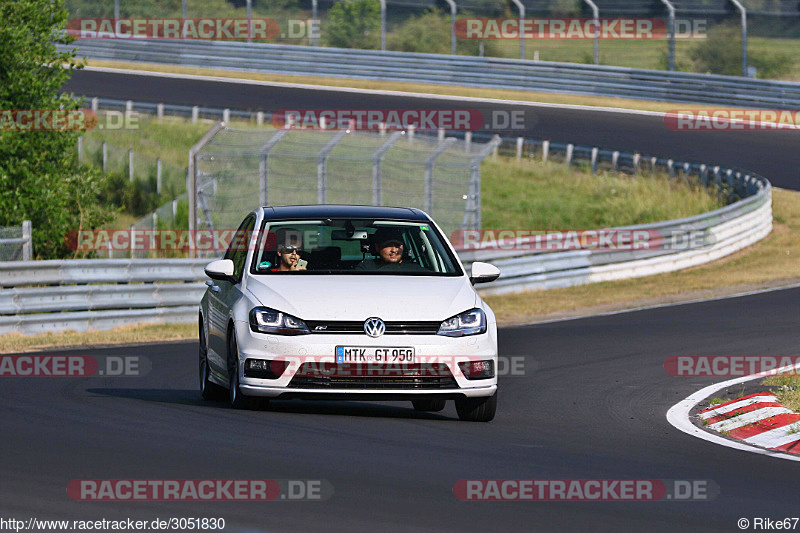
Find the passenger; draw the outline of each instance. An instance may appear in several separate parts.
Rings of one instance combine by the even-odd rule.
[[[392,271],[415,272],[426,272],[426,269],[404,257],[404,246],[401,233],[398,229],[384,227],[377,230],[372,236],[372,240],[374,244],[375,253],[378,257],[374,259],[365,260],[358,264],[354,269],[360,271],[375,271],[388,272]]]

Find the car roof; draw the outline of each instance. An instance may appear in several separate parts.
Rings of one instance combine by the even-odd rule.
[[[302,205],[280,206],[269,206],[263,207],[265,218],[272,220],[285,220],[327,218],[356,218],[402,220],[426,221],[430,220],[426,214],[420,210],[413,208],[353,205],[325,204],[327,205]]]

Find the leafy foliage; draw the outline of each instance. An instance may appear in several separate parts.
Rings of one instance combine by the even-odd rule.
[[[717,26],[709,31],[708,37],[702,42],[694,46],[688,54],[693,64],[693,70],[697,72],[738,76],[742,74],[741,33],[739,26],[726,24]],[[749,53],[748,58],[748,64],[757,67],[759,78],[776,78],[786,74],[791,70],[793,58],[785,54],[773,54],[769,55]]]
[[[105,188],[105,179],[101,173],[87,166],[79,166],[76,161],[76,132],[62,131],[0,131],[0,225],[19,225],[25,219],[32,220],[34,253],[41,258],[62,258],[72,254],[63,240],[69,230],[93,228],[111,219],[109,210],[99,204],[98,197]],[[6,22],[0,28],[0,108],[10,110],[33,109],[78,109],[80,102],[70,95],[59,94],[59,89],[78,65],[73,53],[56,51],[55,43],[69,44],[69,37],[57,32],[66,26],[68,16],[61,0],[18,0],[0,3],[0,18]]]
[[[368,49],[378,49],[380,45],[380,5],[378,0],[348,0],[333,5],[329,11],[322,33],[325,42],[328,46],[345,48]]]

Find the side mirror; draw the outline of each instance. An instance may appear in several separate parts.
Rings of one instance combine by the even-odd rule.
[[[496,267],[490,264],[482,262],[474,262],[471,266],[470,280],[472,284],[490,282],[496,280],[501,274],[500,270]]]
[[[234,264],[232,260],[228,259],[222,259],[209,263],[204,270],[207,276],[213,279],[225,281],[236,281],[233,275],[234,271]]]

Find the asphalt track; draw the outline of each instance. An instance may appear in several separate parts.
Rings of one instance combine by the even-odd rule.
[[[524,375],[502,377],[499,413],[493,423],[459,423],[451,402],[441,414],[419,414],[408,403],[274,401],[268,411],[233,411],[223,403],[201,401],[197,388],[196,342],[63,352],[72,354],[145,356],[152,364],[152,371],[138,378],[2,378],[0,393],[2,428],[0,500],[4,517],[82,520],[108,518],[224,517],[229,531],[688,531],[737,531],[737,519],[797,517],[797,463],[729,449],[681,433],[668,424],[664,414],[675,402],[719,379],[669,377],[662,366],[667,356],[683,354],[797,354],[796,321],[800,313],[800,288],[729,299],[501,330],[501,354],[524,356]],[[65,487],[74,479],[328,479],[335,491],[330,500],[307,502],[82,502],[69,499]],[[709,501],[597,502],[463,502],[455,498],[452,487],[459,479],[660,479],[707,480],[719,487],[720,495]]]
[[[800,311],[800,288],[736,298],[500,330],[501,354],[524,357],[524,375],[501,377],[499,416],[489,424],[458,422],[451,404],[440,414],[417,414],[408,403],[274,401],[269,411],[235,412],[222,403],[201,401],[197,389],[196,342],[64,352],[72,354],[143,356],[152,363],[152,371],[140,378],[1,378],[0,410],[2,414],[0,496],[3,518],[100,519],[192,517],[223,517],[229,531],[738,531],[737,519],[798,517],[796,463],[733,450],[688,436],[671,427],[664,416],[671,405],[720,378],[676,378],[666,374],[662,364],[670,355],[796,355],[796,324]],[[537,123],[527,135],[704,160],[712,152],[720,162],[756,170],[779,185],[798,189],[798,152],[786,132],[723,134],[671,134],[653,117],[537,109]],[[335,488],[332,499],[313,502],[78,502],[67,497],[66,486],[73,479],[326,479]],[[458,479],[655,479],[706,480],[719,487],[720,495],[709,501],[605,502],[461,502],[452,493]],[[319,108],[319,93],[251,86],[231,91],[230,86],[83,74],[74,77],[70,90],[98,96],[256,109]],[[441,100],[413,106],[381,96],[336,96],[336,106],[362,109],[375,102],[385,106],[437,108]]]
[[[758,131],[722,131],[700,132],[673,131],[667,128],[662,117],[643,114],[629,114],[581,109],[560,109],[550,106],[451,102],[437,98],[414,98],[365,92],[356,93],[247,84],[240,84],[82,70],[75,73],[64,89],[79,95],[122,99],[258,111],[274,111],[293,109],[478,109],[488,118],[492,110],[505,112],[524,111],[523,131],[496,130],[503,135],[531,137],[618,150],[639,151],[647,155],[740,167],[764,175],[777,187],[800,189],[800,130]],[[691,108],[675,103],[675,109]],[[489,127],[486,132],[497,131]]]

